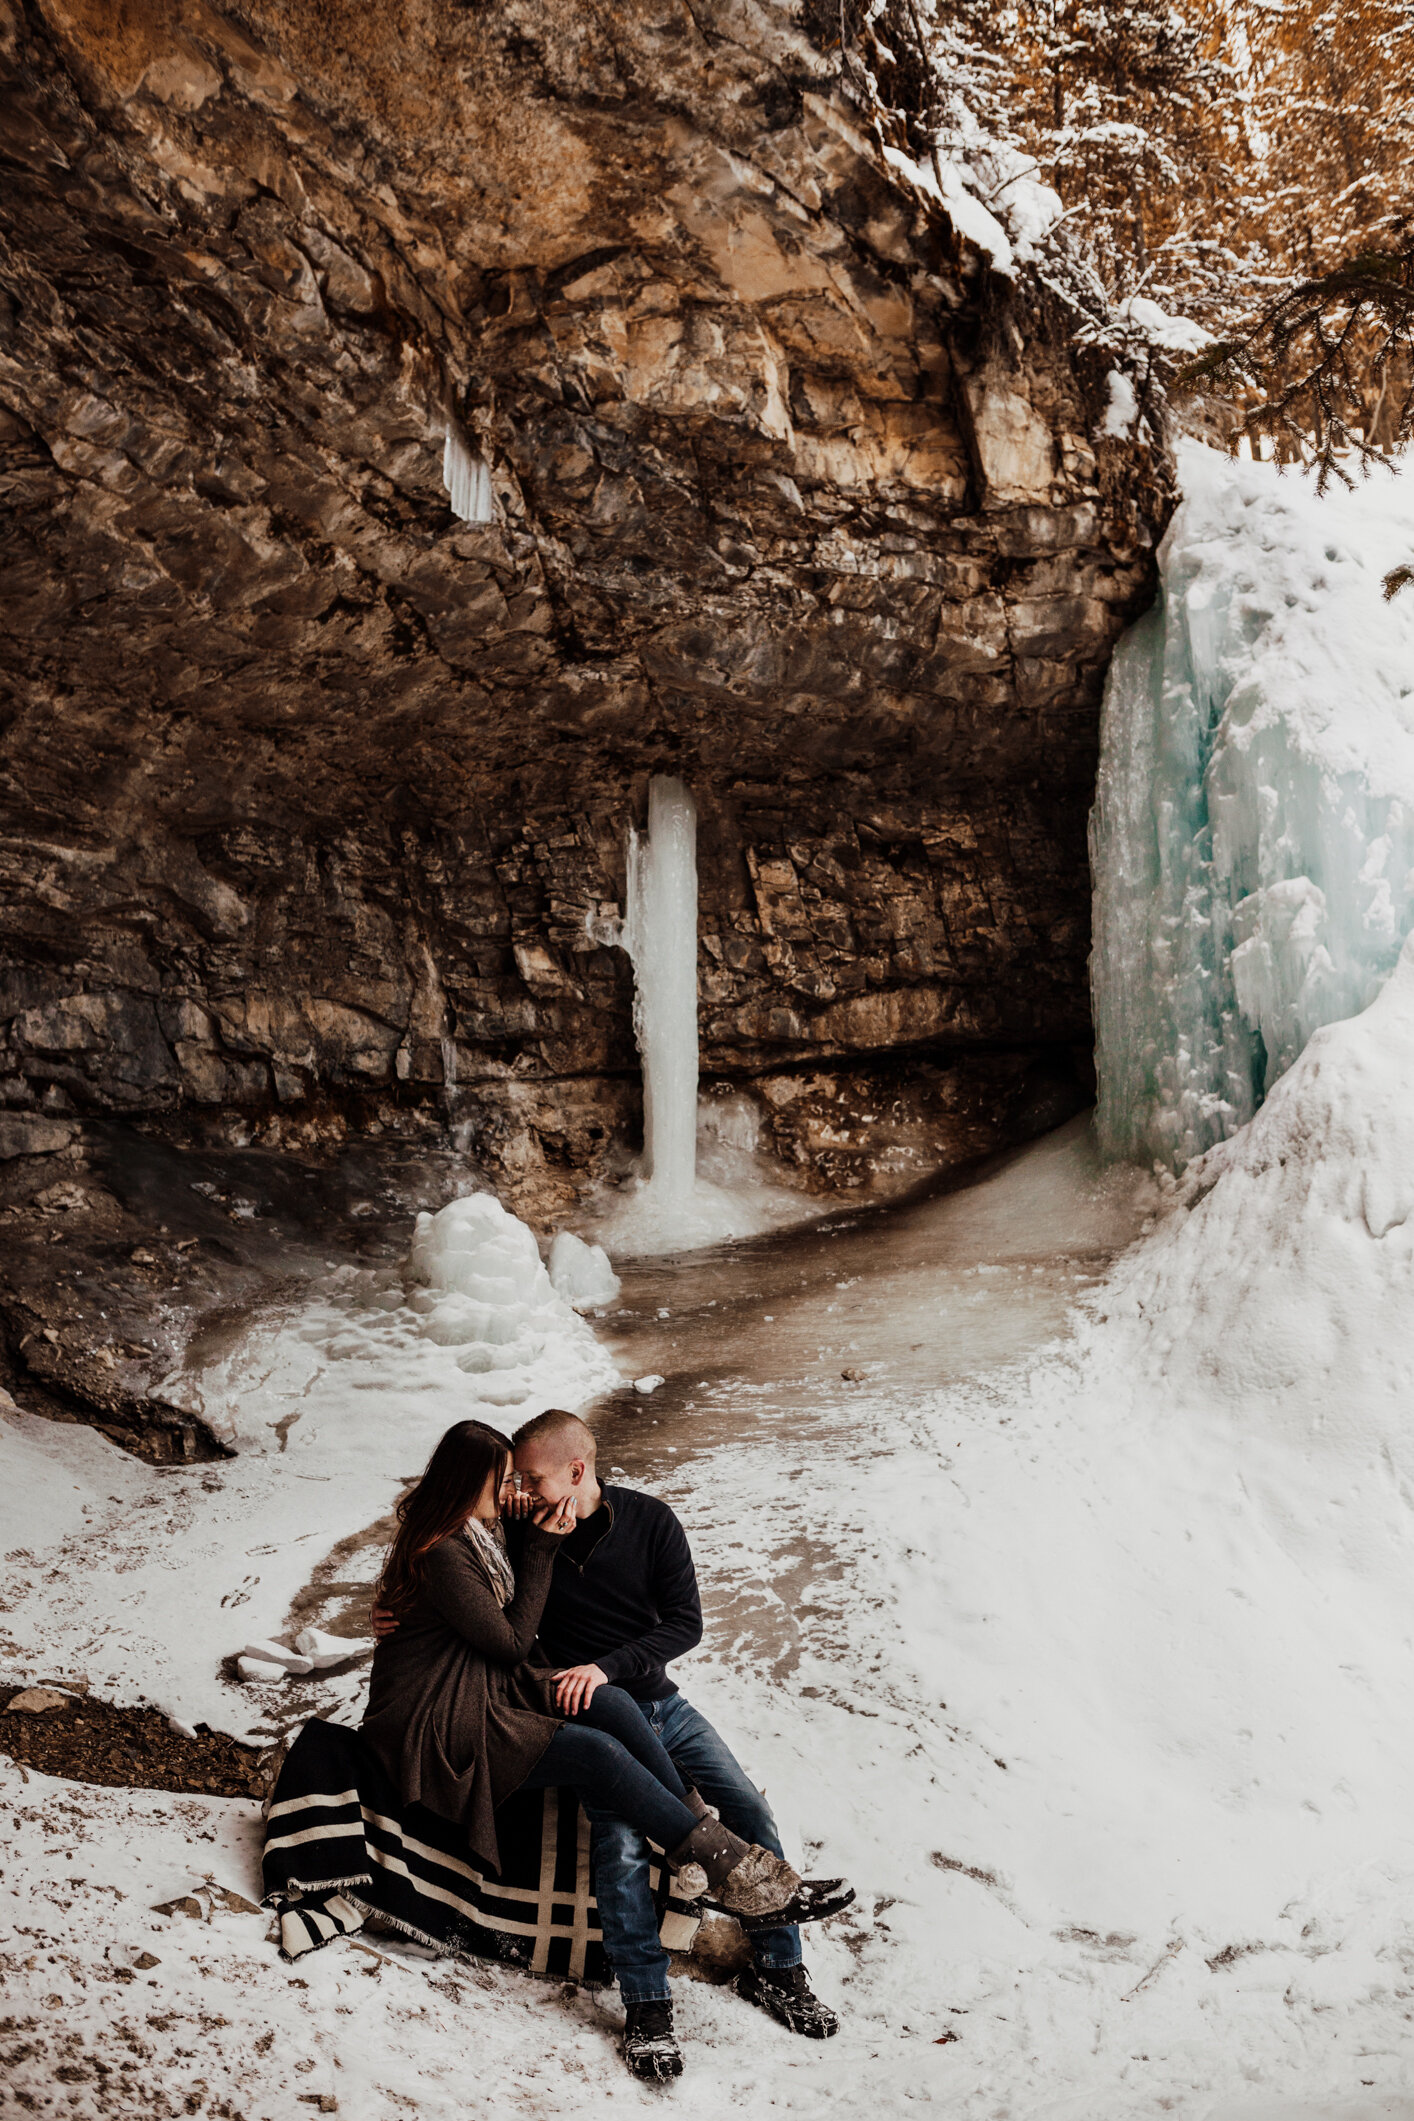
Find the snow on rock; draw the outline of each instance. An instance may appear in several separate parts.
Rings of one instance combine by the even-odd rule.
[[[943,207],[957,232],[989,259],[996,271],[1013,278],[1019,265],[1029,263],[1065,209],[1056,191],[1039,180],[1034,159],[986,134],[975,117],[960,102],[954,105],[947,129],[939,135],[935,154],[922,163],[895,146],[884,146],[884,160],[900,177]]]
[[[1114,369],[1109,373],[1107,408],[1099,431],[1104,435],[1119,439],[1129,439],[1139,415],[1138,401],[1132,379],[1122,369]]]
[[[1107,684],[1091,845],[1095,883],[1093,977],[1102,1140],[1109,1153],[1158,1159],[1177,1168],[1245,1123],[1318,1026],[1362,1009],[1389,973],[1414,919],[1414,599],[1384,600],[1381,577],[1414,540],[1414,490],[1406,479],[1374,477],[1354,491],[1318,495],[1306,479],[1189,444],[1179,454],[1184,499],[1162,547],[1160,601],[1120,643]]]
[[[610,1305],[618,1299],[621,1284],[604,1249],[600,1245],[587,1243],[570,1231],[562,1230],[556,1234],[550,1253],[548,1267],[550,1281],[557,1293],[577,1311]]]

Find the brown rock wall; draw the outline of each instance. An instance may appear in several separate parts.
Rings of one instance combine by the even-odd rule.
[[[490,1170],[526,1199],[623,1149],[636,1113],[627,967],[589,929],[622,904],[624,840],[654,771],[684,774],[701,806],[703,1066],[725,1080],[833,1065],[863,1114],[901,1052],[927,1056],[968,1128],[934,1128],[941,1157],[1037,1123],[1015,1082],[1087,1042],[1085,826],[1103,668],[1117,631],[1145,600],[1168,492],[1162,459],[1096,436],[1104,376],[1038,287],[1000,282],[927,205],[891,179],[800,10],[518,0],[495,10],[430,0],[363,12],[263,0],[219,11],[200,0],[0,0],[6,80],[0,108],[0,595],[6,722],[0,769],[0,1102],[35,1127],[95,1112],[305,1144],[344,1125],[460,1122]],[[490,466],[495,522],[453,517],[440,471],[448,427]],[[823,1181],[844,1165],[807,1145],[798,1160]]]

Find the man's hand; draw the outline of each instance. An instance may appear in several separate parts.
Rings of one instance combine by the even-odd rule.
[[[376,1604],[372,1609],[371,1622],[375,1638],[382,1640],[397,1630],[400,1622],[388,1609]]]
[[[597,1664],[588,1663],[554,1673],[557,1706],[562,1714],[571,1717],[587,1707],[598,1687],[608,1683],[607,1676]]]

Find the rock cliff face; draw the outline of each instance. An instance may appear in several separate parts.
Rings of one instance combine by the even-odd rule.
[[[218,10],[200,0],[2,0],[0,350],[5,728],[0,836],[0,1156],[63,1155],[93,1115],[126,1117],[174,1136],[298,1149],[348,1130],[460,1127],[460,1140],[517,1203],[542,1212],[634,1139],[638,1097],[626,962],[594,937],[622,901],[625,838],[655,771],[686,777],[702,814],[701,1021],[706,1075],[756,1095],[771,1145],[822,1184],[972,1155],[1074,1108],[1088,1039],[1085,829],[1103,668],[1117,632],[1146,599],[1167,493],[1163,461],[1098,435],[1104,375],[1039,288],[1001,279],[881,157],[806,6],[643,0],[416,0],[365,10],[268,0]],[[453,514],[443,471],[449,451],[473,505]]]

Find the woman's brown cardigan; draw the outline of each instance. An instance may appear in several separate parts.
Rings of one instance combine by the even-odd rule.
[[[520,1554],[515,1595],[502,1610],[470,1543],[458,1532],[424,1556],[420,1594],[397,1628],[375,1650],[362,1735],[399,1788],[405,1804],[416,1802],[465,1827],[472,1853],[495,1870],[500,1866],[493,1812],[537,1764],[564,1719],[554,1712],[550,1667],[526,1664],[548,1592],[558,1536],[530,1525]]]

